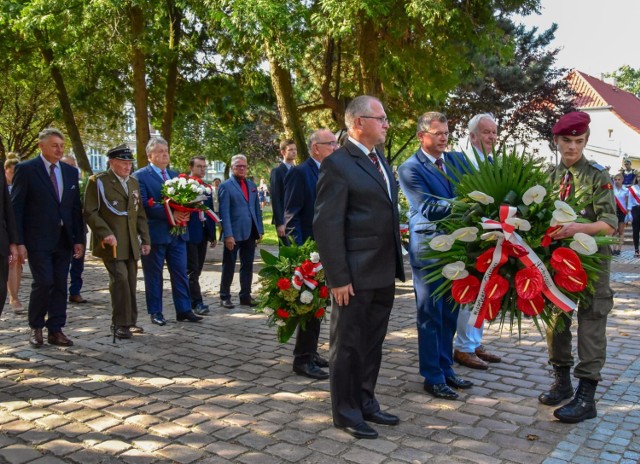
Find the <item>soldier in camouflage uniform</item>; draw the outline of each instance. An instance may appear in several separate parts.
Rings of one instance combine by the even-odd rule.
[[[114,336],[120,339],[131,338],[132,333],[142,332],[141,328],[136,326],[137,320],[136,288],[137,278],[137,261],[141,254],[146,255],[150,250],[150,238],[146,215],[141,200],[138,180],[130,176],[133,159],[132,151],[124,144],[108,151],[109,170],[90,177],[85,193],[84,216],[93,233],[93,255],[102,259],[109,274],[109,285],[112,307],[112,329]]]
[[[578,327],[577,331],[578,361],[573,374],[580,381],[574,396],[569,372],[574,363],[572,352],[571,318],[563,318],[564,326],[560,332],[551,327],[547,327],[547,339],[549,350],[549,361],[555,371],[555,381],[549,390],[539,395],[539,401],[547,405],[556,405],[566,399],[573,397],[571,402],[554,411],[554,416],[563,422],[576,423],[597,416],[594,395],[606,357],[606,329],[607,317],[613,306],[613,293],[609,285],[610,263],[606,259],[601,265],[593,296],[577,309]],[[554,139],[562,158],[561,163],[550,171],[550,185],[559,188],[559,196],[561,200],[575,196],[577,191],[591,196],[592,200],[582,213],[582,217],[592,222],[586,223],[571,223],[562,227],[554,237],[559,239],[570,237],[579,232],[591,235],[611,235],[618,224],[610,176],[604,167],[585,158],[583,152],[589,137],[589,115],[583,112],[573,112],[562,116],[553,128]],[[598,249],[599,254],[610,255],[608,245]]]

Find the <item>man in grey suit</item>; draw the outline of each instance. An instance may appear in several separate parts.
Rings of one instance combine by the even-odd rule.
[[[348,106],[344,115],[349,137],[343,146],[323,161],[318,181],[313,231],[333,299],[330,327],[330,387],[334,425],[357,438],[377,438],[378,433],[364,421],[387,425],[399,424],[398,417],[382,411],[374,393],[381,362],[382,350],[395,291],[395,277],[404,280],[397,202],[397,186],[392,173],[384,158],[377,153],[375,146],[384,143],[389,123],[380,100],[369,96],[358,96]]]

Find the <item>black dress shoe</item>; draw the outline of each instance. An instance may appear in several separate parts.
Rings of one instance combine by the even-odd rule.
[[[469,389],[473,387],[473,382],[465,380],[454,375],[455,376],[450,376],[445,378],[446,384],[450,387],[458,389]]]
[[[127,326],[116,326],[112,328],[114,336],[119,339],[128,339],[132,338],[132,334],[130,330]]]
[[[243,305],[253,307],[257,306],[258,303],[257,302],[254,298],[251,298],[247,299],[242,299],[240,300],[240,304]]]
[[[220,301],[220,305],[225,308],[229,309],[233,309],[235,307],[232,303],[230,299],[224,300],[224,299]]]
[[[313,379],[322,380],[329,378],[329,374],[325,371],[321,369],[315,364],[312,361],[306,364],[296,365],[293,366],[293,370],[296,374],[308,377]]]
[[[374,439],[378,437],[377,431],[364,422],[363,422],[355,426],[345,426],[347,427],[335,426],[339,429],[344,431],[348,433],[354,437],[360,439]]]
[[[394,415],[384,412],[380,410],[374,413],[368,415],[364,415],[364,419],[365,421],[383,425],[398,425],[400,421],[398,417]]]
[[[315,353],[313,360],[316,365],[321,368],[327,368],[329,367],[329,363],[326,359],[322,358],[319,354]]]
[[[187,312],[178,313],[176,317],[177,321],[199,322],[204,318],[200,316],[198,316],[191,311],[189,311]]]
[[[430,384],[424,383],[424,390],[431,394],[437,398],[451,400],[459,399],[459,395],[455,392],[446,384]]]
[[[150,318],[152,323],[157,325],[162,326],[166,325],[166,321],[162,313],[155,313],[150,315]]]

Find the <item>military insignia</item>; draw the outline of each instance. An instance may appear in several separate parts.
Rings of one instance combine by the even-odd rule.
[[[612,190],[613,188],[613,187],[611,183],[609,183],[602,185],[601,189]]]
[[[577,135],[577,131],[575,129],[572,131],[572,135],[575,135],[573,136]]]
[[[117,206],[118,205],[118,201],[117,200],[113,200],[112,203],[113,206]]]
[[[134,206],[136,209],[137,210],[139,202],[139,193],[137,190],[133,190],[131,193],[133,199],[134,205]]]

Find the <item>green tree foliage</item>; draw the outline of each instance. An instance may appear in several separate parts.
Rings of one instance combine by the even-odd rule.
[[[611,77],[615,79],[615,85],[620,88],[635,94],[635,95],[640,96],[640,69],[633,68],[628,65],[623,65],[614,72],[606,74],[606,77]]]
[[[499,127],[499,144],[515,140],[525,144],[534,139],[543,139],[551,141],[551,128],[558,117],[573,109],[571,102],[573,95],[565,78],[567,70],[553,67],[559,49],[548,49],[557,28],[556,24],[539,34],[537,28],[527,30],[523,25],[516,25],[505,19],[500,24],[505,36],[511,38],[512,54],[506,57],[475,53],[470,57],[470,61],[477,64],[477,72],[470,74],[452,95],[444,108],[456,137],[465,134],[468,121],[476,114],[488,112],[493,113]]]

